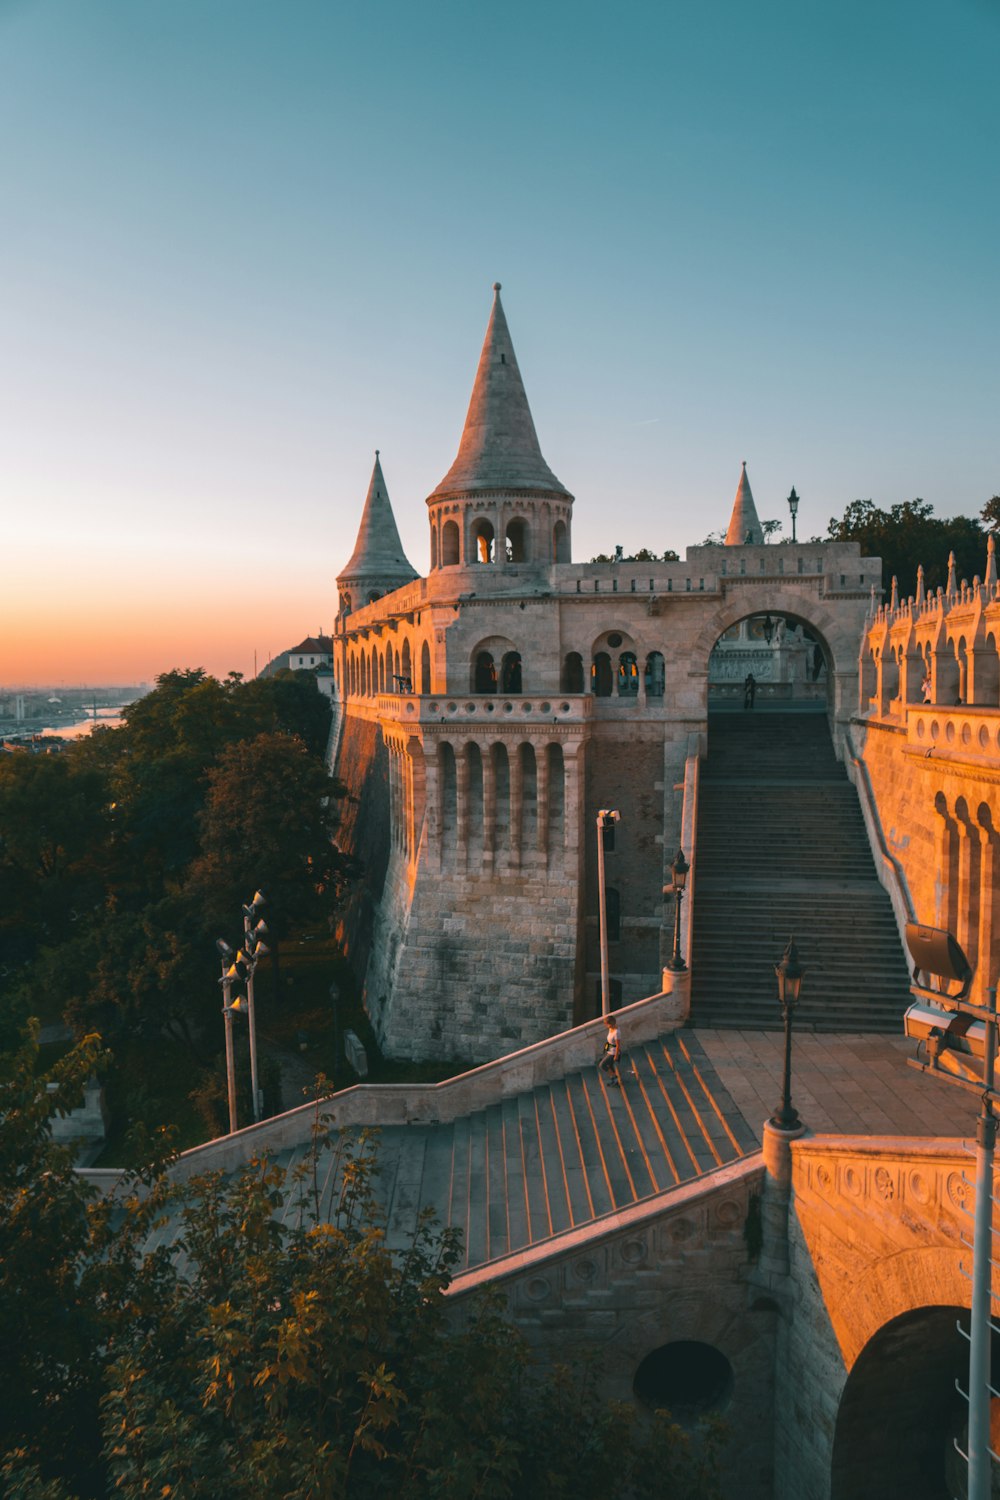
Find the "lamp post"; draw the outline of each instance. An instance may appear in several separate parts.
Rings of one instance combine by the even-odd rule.
[[[774,621],[768,612],[765,618],[763,625],[763,632],[766,643],[770,646],[774,633]]]
[[[792,525],[792,542],[795,543],[796,539],[796,517],[800,499],[793,485],[787,501],[791,515]]]
[[[791,1102],[791,1052],[792,1014],[799,999],[802,981],[805,971],[800,964],[798,950],[791,938],[779,963],[775,965],[779,999],[782,1009],[785,1033],[783,1089],[782,1102],[768,1122],[773,1126],[786,1132],[800,1129],[801,1121]]]
[[[609,824],[613,828],[620,819],[620,812],[615,809],[601,809],[597,815],[598,880],[599,888],[599,936],[600,948],[602,1016],[606,1019],[610,1013],[607,925],[605,879],[604,844],[605,830]]]
[[[232,998],[232,982],[237,976],[234,952],[224,940],[218,939],[215,944],[220,957],[222,972],[220,981],[223,993],[223,1015],[224,1019],[229,1121],[229,1132],[233,1133],[238,1129],[232,1020],[233,1007]]]
[[[260,1122],[262,1111],[261,1093],[259,1088],[254,1000],[254,974],[258,961],[270,951],[262,939],[269,929],[263,919],[257,919],[260,908],[267,903],[262,891],[257,890],[250,903],[242,907],[244,926],[244,946],[241,955],[246,965],[247,1005],[250,1044],[251,1082],[254,1122]]]
[[[683,849],[679,847],[676,855],[670,867],[672,882],[671,887],[664,887],[664,893],[671,892],[674,898],[674,923],[672,956],[666,967],[672,972],[677,973],[686,972],[687,966],[681,953],[681,904],[690,866],[683,853]]]

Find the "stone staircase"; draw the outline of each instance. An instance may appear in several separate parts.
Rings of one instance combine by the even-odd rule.
[[[439,1222],[461,1229],[464,1252],[459,1270],[478,1266],[600,1221],[622,1209],[723,1167],[759,1149],[757,1138],[727,1092],[695,1035],[681,1030],[634,1046],[622,1055],[620,1088],[611,1087],[596,1067],[576,1071],[446,1123],[385,1126],[379,1133],[377,1194],[385,1211],[389,1248],[409,1245],[420,1209],[432,1206]],[[308,1143],[268,1153],[289,1175],[282,1217],[314,1219],[317,1197],[320,1219],[329,1218],[339,1198],[343,1147],[337,1136],[319,1148],[314,1171]],[[181,1230],[177,1213],[164,1220],[150,1245],[173,1242]],[[298,1173],[299,1190],[289,1181]]]
[[[790,936],[795,938],[806,974],[794,1022],[796,1029],[860,1032],[898,1031],[909,999],[908,975],[889,898],[878,881],[857,797],[833,751],[825,713],[750,712],[710,716],[707,760],[702,769],[699,804],[692,968],[692,1025],[772,1030],[782,1025],[773,968]]]

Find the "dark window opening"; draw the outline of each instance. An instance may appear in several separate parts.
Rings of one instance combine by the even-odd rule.
[[[723,1405],[731,1393],[733,1382],[732,1367],[724,1355],[711,1345],[693,1340],[681,1340],[663,1346],[651,1352],[641,1363],[634,1378],[633,1389],[637,1398],[650,1409],[667,1409],[680,1421],[691,1421]]]

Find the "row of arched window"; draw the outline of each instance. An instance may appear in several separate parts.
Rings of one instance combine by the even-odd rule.
[[[607,651],[598,651],[593,655],[590,667],[590,690],[597,697],[609,697],[615,694],[621,697],[638,697],[640,686],[640,662],[635,652],[625,651],[615,658]],[[642,671],[642,685],[646,697],[663,697],[665,687],[665,664],[663,654],[655,650],[647,656]],[[573,662],[573,674],[582,675],[582,660],[578,669]],[[576,653],[567,657],[567,676],[570,676],[569,665]]]
[[[429,693],[431,688],[430,654],[427,642],[422,643],[417,678],[414,682],[414,667],[409,639],[404,639],[400,647],[387,643],[383,651],[376,645],[349,652],[346,665],[348,694],[354,696],[372,696],[383,693],[408,692]]]
[[[626,650],[615,656],[604,650],[595,652],[590,662],[588,683],[583,656],[577,652],[567,653],[562,664],[560,691],[579,694],[589,691],[599,697],[638,698],[641,684],[646,698],[663,698],[665,687],[665,664],[663,654],[655,650],[647,655],[643,664],[635,651]],[[349,652],[347,659],[347,692],[355,697],[397,692],[431,693],[430,652],[427,642],[422,643],[416,680],[409,639],[404,639],[399,647],[390,642],[382,649],[377,645]],[[509,650],[500,655],[485,649],[475,651],[471,664],[469,690],[479,695],[519,694],[523,691],[522,658],[517,650]]]
[[[493,521],[486,517],[477,517],[470,525],[463,556],[462,535],[458,520],[449,519],[431,529],[431,567],[490,564],[500,561],[515,564],[535,562],[570,562],[569,534],[566,522],[560,519],[555,522],[549,535],[547,530],[533,529],[527,518],[516,516],[508,521],[499,540]]]

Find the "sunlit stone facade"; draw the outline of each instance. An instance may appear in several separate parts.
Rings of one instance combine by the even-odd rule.
[[[753,645],[769,616],[780,625],[759,684],[762,696],[820,696],[840,739],[857,701],[858,643],[881,568],[851,543],[764,545],[744,467],[730,525],[744,540],[690,548],[681,562],[574,563],[571,559],[573,497],[543,459],[499,295],[495,297],[457,458],[427,502],[433,566],[419,579],[403,555],[378,460],[353,557],[338,579],[339,609],[335,628],[336,768],[352,790],[339,841],[365,860],[366,884],[345,921],[344,938],[365,978],[365,1001],[385,1051],[399,1057],[454,1056],[481,1062],[595,1014],[598,974],[595,818],[602,806],[621,809],[615,848],[607,854],[610,965],[615,999],[632,1000],[659,990],[668,937],[662,892],[676,847],[691,837],[692,764],[705,750],[709,700],[740,686],[718,669],[731,638]],[[607,497],[610,529],[618,499]]]

